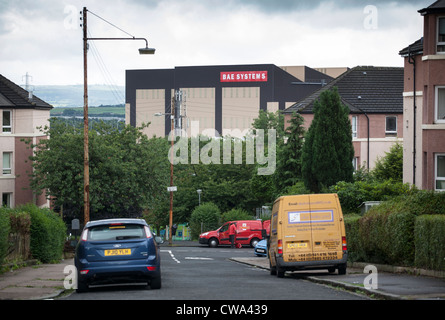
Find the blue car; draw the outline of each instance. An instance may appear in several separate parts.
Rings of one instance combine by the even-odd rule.
[[[87,223],[83,230],[80,241],[77,245],[74,259],[78,277],[77,292],[88,291],[90,285],[98,284],[140,282],[145,282],[150,285],[151,289],[161,289],[160,257],[157,243],[161,242],[160,238],[154,236],[146,222],[141,219],[107,219],[105,220],[91,221]]]
[[[254,254],[258,256],[267,256],[267,240],[262,240],[258,242],[254,249]]]

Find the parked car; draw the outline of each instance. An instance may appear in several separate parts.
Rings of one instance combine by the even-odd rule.
[[[208,245],[211,247],[216,247],[219,245],[230,245],[229,234],[229,225],[236,222],[236,236],[235,240],[237,244],[246,245],[250,245],[253,249],[259,241],[269,234],[270,226],[270,219],[263,222],[260,220],[239,220],[237,221],[229,221],[223,224],[221,227],[216,230],[203,233],[199,236],[199,243]]]
[[[260,240],[256,246],[255,246],[254,250],[254,254],[258,256],[267,256],[267,240]]]
[[[154,236],[146,222],[141,219],[107,219],[88,222],[84,228],[79,242],[76,247],[75,258],[75,265],[77,269],[78,279],[77,292],[88,291],[90,285],[112,283],[147,282],[153,290],[161,288],[161,272],[160,257],[157,241],[161,242],[161,238]]]

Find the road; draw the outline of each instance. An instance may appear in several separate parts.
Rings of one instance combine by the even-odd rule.
[[[161,247],[162,288],[158,290],[152,290],[140,285],[110,286],[99,286],[90,288],[89,292],[79,294],[75,292],[63,299],[68,300],[208,300],[238,300],[250,301],[281,300],[361,300],[366,298],[358,295],[311,282],[304,279],[304,274],[295,274],[281,278],[269,275],[270,271],[231,261],[230,257],[249,257],[253,256],[252,248],[233,249],[221,247],[216,248],[200,247]]]

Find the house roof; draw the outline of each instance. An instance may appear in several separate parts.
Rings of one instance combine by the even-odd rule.
[[[322,88],[300,101],[287,108],[283,113],[290,113],[297,112],[302,114],[307,113],[313,113],[314,102],[318,99],[321,93],[337,86],[342,102],[350,109],[350,113],[403,113],[403,105],[404,69],[397,67],[386,67],[358,66],[347,71]]]
[[[53,106],[33,95],[31,99],[29,96],[29,92],[14,83],[2,75],[0,73],[0,108],[9,108],[32,109],[52,109]]]
[[[426,8],[417,11],[423,15],[424,15],[432,13],[438,13],[445,12],[445,0],[438,0]]]
[[[413,43],[407,47],[399,51],[399,55],[400,55],[403,57],[407,57],[410,53],[413,55],[418,55],[423,53],[423,37]]]

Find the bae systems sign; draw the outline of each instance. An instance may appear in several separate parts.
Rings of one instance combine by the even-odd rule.
[[[268,72],[266,71],[242,71],[240,72],[221,72],[220,75],[220,81],[223,82],[267,82],[268,80]]]

